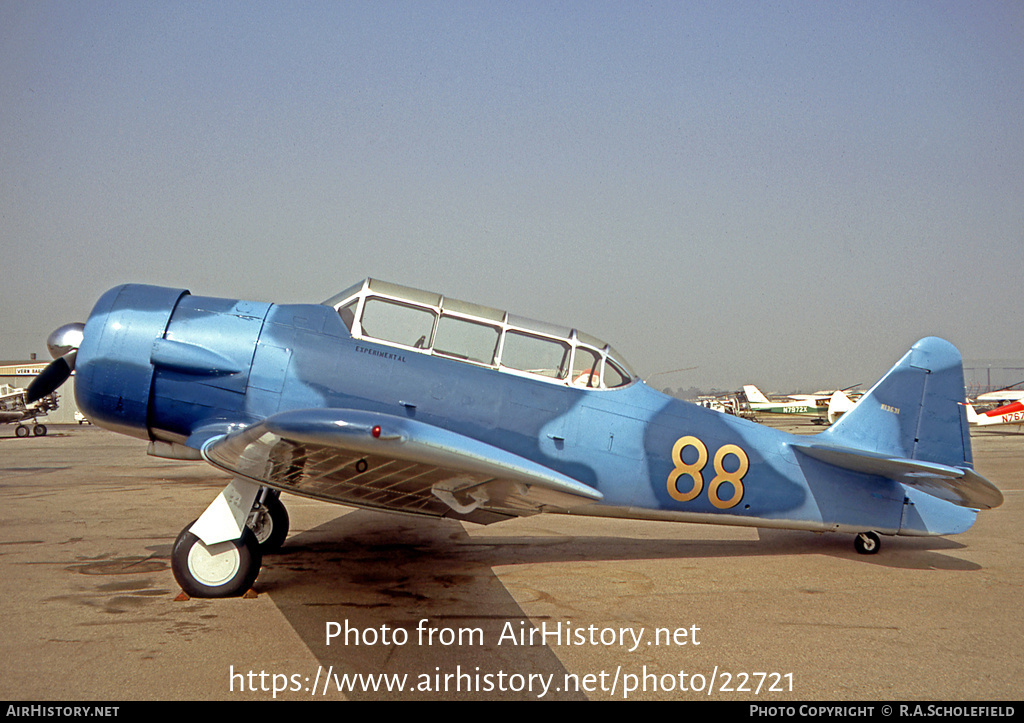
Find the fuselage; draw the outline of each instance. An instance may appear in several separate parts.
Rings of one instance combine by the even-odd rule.
[[[336,308],[324,305],[283,305],[192,296],[183,290],[127,285],[110,291],[96,305],[78,356],[76,393],[80,407],[95,423],[175,449],[194,448],[209,438],[290,410],[337,408],[409,417],[484,442],[560,472],[601,492],[604,501],[571,511],[586,514],[846,532],[873,530],[888,534],[947,534],[966,530],[974,521],[974,510],[944,508],[940,527],[908,513],[908,503],[918,499],[919,512],[934,502],[892,480],[842,469],[799,454],[790,445],[791,435],[666,396],[637,379],[613,388],[584,388],[433,353],[430,348],[406,348],[354,335]]]

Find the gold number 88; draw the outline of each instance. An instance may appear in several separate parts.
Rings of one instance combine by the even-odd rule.
[[[667,480],[667,491],[673,499],[682,502],[688,502],[698,497],[705,487],[702,472],[708,460],[707,446],[699,439],[693,436],[685,436],[678,439],[673,446],[671,457],[674,467]],[[712,505],[719,509],[728,509],[737,505],[742,499],[744,492],[742,479],[749,469],[749,459],[743,449],[733,444],[726,444],[719,448],[714,457],[713,464],[716,475],[712,480],[708,489],[708,498]],[[683,462],[682,454],[685,447],[694,447],[698,453],[698,459],[693,463]],[[727,500],[720,499],[717,491],[724,482],[733,486],[733,495]],[[689,476],[692,480],[692,487],[685,493],[680,491],[677,483],[681,476]],[[727,471],[724,466],[725,458],[730,455],[736,456],[738,463],[737,468],[731,472]]]

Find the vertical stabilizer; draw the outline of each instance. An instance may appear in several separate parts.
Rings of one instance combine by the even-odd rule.
[[[744,385],[743,388],[749,402],[765,404],[769,404],[770,400],[754,385]]]
[[[966,413],[963,406],[964,386],[961,354],[953,345],[942,339],[931,337],[921,340],[866,394],[830,428],[818,436],[823,441],[889,456],[939,463],[955,467],[973,467],[973,462]]]

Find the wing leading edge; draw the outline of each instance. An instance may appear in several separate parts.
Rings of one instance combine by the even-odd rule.
[[[278,413],[246,429],[210,439],[203,445],[202,456],[216,467],[290,493],[355,506],[433,516],[456,518],[486,524],[518,516],[565,510],[604,499],[600,492],[558,472],[477,440],[412,419],[348,409],[309,409]]]

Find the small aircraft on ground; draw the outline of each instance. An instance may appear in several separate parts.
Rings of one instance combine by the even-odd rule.
[[[1024,401],[1024,390],[1020,390],[1008,388],[984,393],[977,396],[975,401],[981,403],[995,402],[1008,403],[1018,401]]]
[[[101,296],[85,325],[67,325],[50,335],[52,362],[29,387],[30,398],[39,398],[59,387],[74,369],[77,405],[97,425],[146,440],[153,456],[207,461],[234,477],[212,504],[179,534],[172,551],[173,576],[189,595],[215,597],[243,594],[254,583],[264,554],[281,546],[289,527],[281,492],[365,508],[488,523],[544,512],[850,533],[860,553],[877,553],[880,535],[949,535],[970,529],[978,510],[1001,505],[1002,493],[973,470],[960,353],[937,337],[921,339],[838,423],[815,436],[795,436],[666,396],[643,383],[614,348],[589,334],[369,278],[321,304],[289,305],[195,296],[186,290],[142,285],[120,285]]]
[[[859,384],[840,390],[819,391],[813,394],[795,394],[787,395],[787,401],[777,400],[771,400],[754,385],[744,385],[744,390],[752,410],[759,413],[778,414],[824,415],[829,408],[831,404],[837,404],[844,412],[847,407],[842,400],[846,399],[852,407],[852,401],[845,393],[859,386]],[[829,424],[834,421],[829,414]],[[836,397],[837,391],[842,396]]]
[[[5,384],[0,386],[0,423],[6,424],[11,423],[17,424],[15,431],[16,437],[27,437],[31,434],[35,436],[43,436],[48,432],[47,427],[38,421],[38,417],[43,417],[58,408],[58,394],[54,392],[43,396],[32,402],[26,402],[26,389],[13,387]],[[32,422],[31,428],[25,425],[26,422]]]
[[[990,427],[997,426],[1001,429],[989,431],[1008,431],[1019,432],[1024,431],[1024,402],[1020,400],[985,412],[978,413],[970,403],[965,403],[969,424],[981,427]],[[1009,429],[1007,425],[1014,428]]]
[[[754,385],[744,385],[743,389],[746,395],[751,410],[756,413],[779,414],[818,414],[820,410],[815,400],[804,399],[784,401],[772,401]]]
[[[828,424],[835,424],[843,414],[853,408],[855,401],[846,394],[846,390],[836,390],[830,396],[828,402],[826,415]]]
[[[752,421],[759,421],[749,405],[743,391],[731,393],[700,397],[694,403],[702,407],[723,413],[742,417]]]

